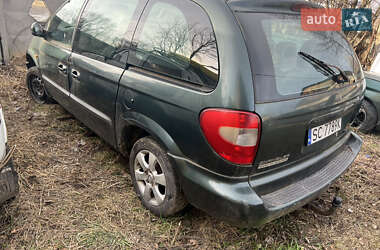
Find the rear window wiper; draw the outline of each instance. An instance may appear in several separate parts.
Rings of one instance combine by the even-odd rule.
[[[297,53],[303,58],[303,59],[311,64],[320,72],[327,76],[331,75],[333,80],[339,84],[350,81],[349,80],[349,79],[345,72],[338,67],[334,65],[330,65],[304,52],[301,51]],[[339,70],[339,74],[337,74],[333,69]]]

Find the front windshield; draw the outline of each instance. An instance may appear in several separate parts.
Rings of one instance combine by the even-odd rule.
[[[299,52],[304,52],[330,65],[334,65],[349,75],[353,74],[355,70],[356,59],[352,49],[344,36],[342,32],[329,32],[331,31],[318,32],[304,31],[301,27],[300,15],[260,13],[239,13],[238,16],[241,22],[247,38],[248,47],[252,61],[252,67],[257,79],[261,78],[265,84],[272,84],[272,87],[266,86],[258,86],[259,92],[266,92],[259,95],[264,97],[265,101],[276,99],[286,99],[304,96],[306,88],[313,87],[313,93],[320,91],[325,91],[334,86],[336,82],[332,80],[333,76],[322,72],[316,68],[313,64],[304,59]]]

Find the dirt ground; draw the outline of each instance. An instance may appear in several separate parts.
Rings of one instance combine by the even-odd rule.
[[[20,177],[20,194],[14,201],[0,208],[0,249],[41,249],[80,248],[103,249],[197,248],[206,249],[218,248],[235,249],[380,249],[380,133],[369,135],[360,134],[364,141],[364,146],[359,156],[348,172],[337,181],[321,198],[321,203],[329,201],[336,189],[344,201],[343,206],[332,218],[318,215],[308,208],[298,210],[258,229],[240,229],[218,220],[191,206],[177,216],[165,219],[155,217],[143,208],[133,190],[131,179],[126,170],[127,166],[126,160],[100,139],[92,134],[82,125],[68,114],[58,105],[37,105],[28,96],[24,78],[26,72],[21,62],[12,66],[0,68],[0,100],[5,111],[9,137],[9,144],[18,146],[13,159]]]

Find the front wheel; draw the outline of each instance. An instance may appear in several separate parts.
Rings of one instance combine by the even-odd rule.
[[[135,190],[143,205],[154,214],[161,217],[166,217],[175,214],[184,208],[187,204],[184,196],[180,188],[179,182],[171,162],[162,146],[150,137],[146,137],[137,141],[133,147],[130,158],[130,171]]]
[[[38,68],[36,67],[32,67],[28,70],[26,78],[26,82],[29,92],[29,93],[33,100],[39,104],[54,103],[54,100],[49,97],[47,93],[43,84],[40,72]]]

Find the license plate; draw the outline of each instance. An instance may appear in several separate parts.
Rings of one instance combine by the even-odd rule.
[[[310,145],[322,140],[336,133],[341,130],[342,126],[342,120],[340,117],[339,119],[331,121],[325,124],[309,129],[308,136],[308,141],[307,145]]]

